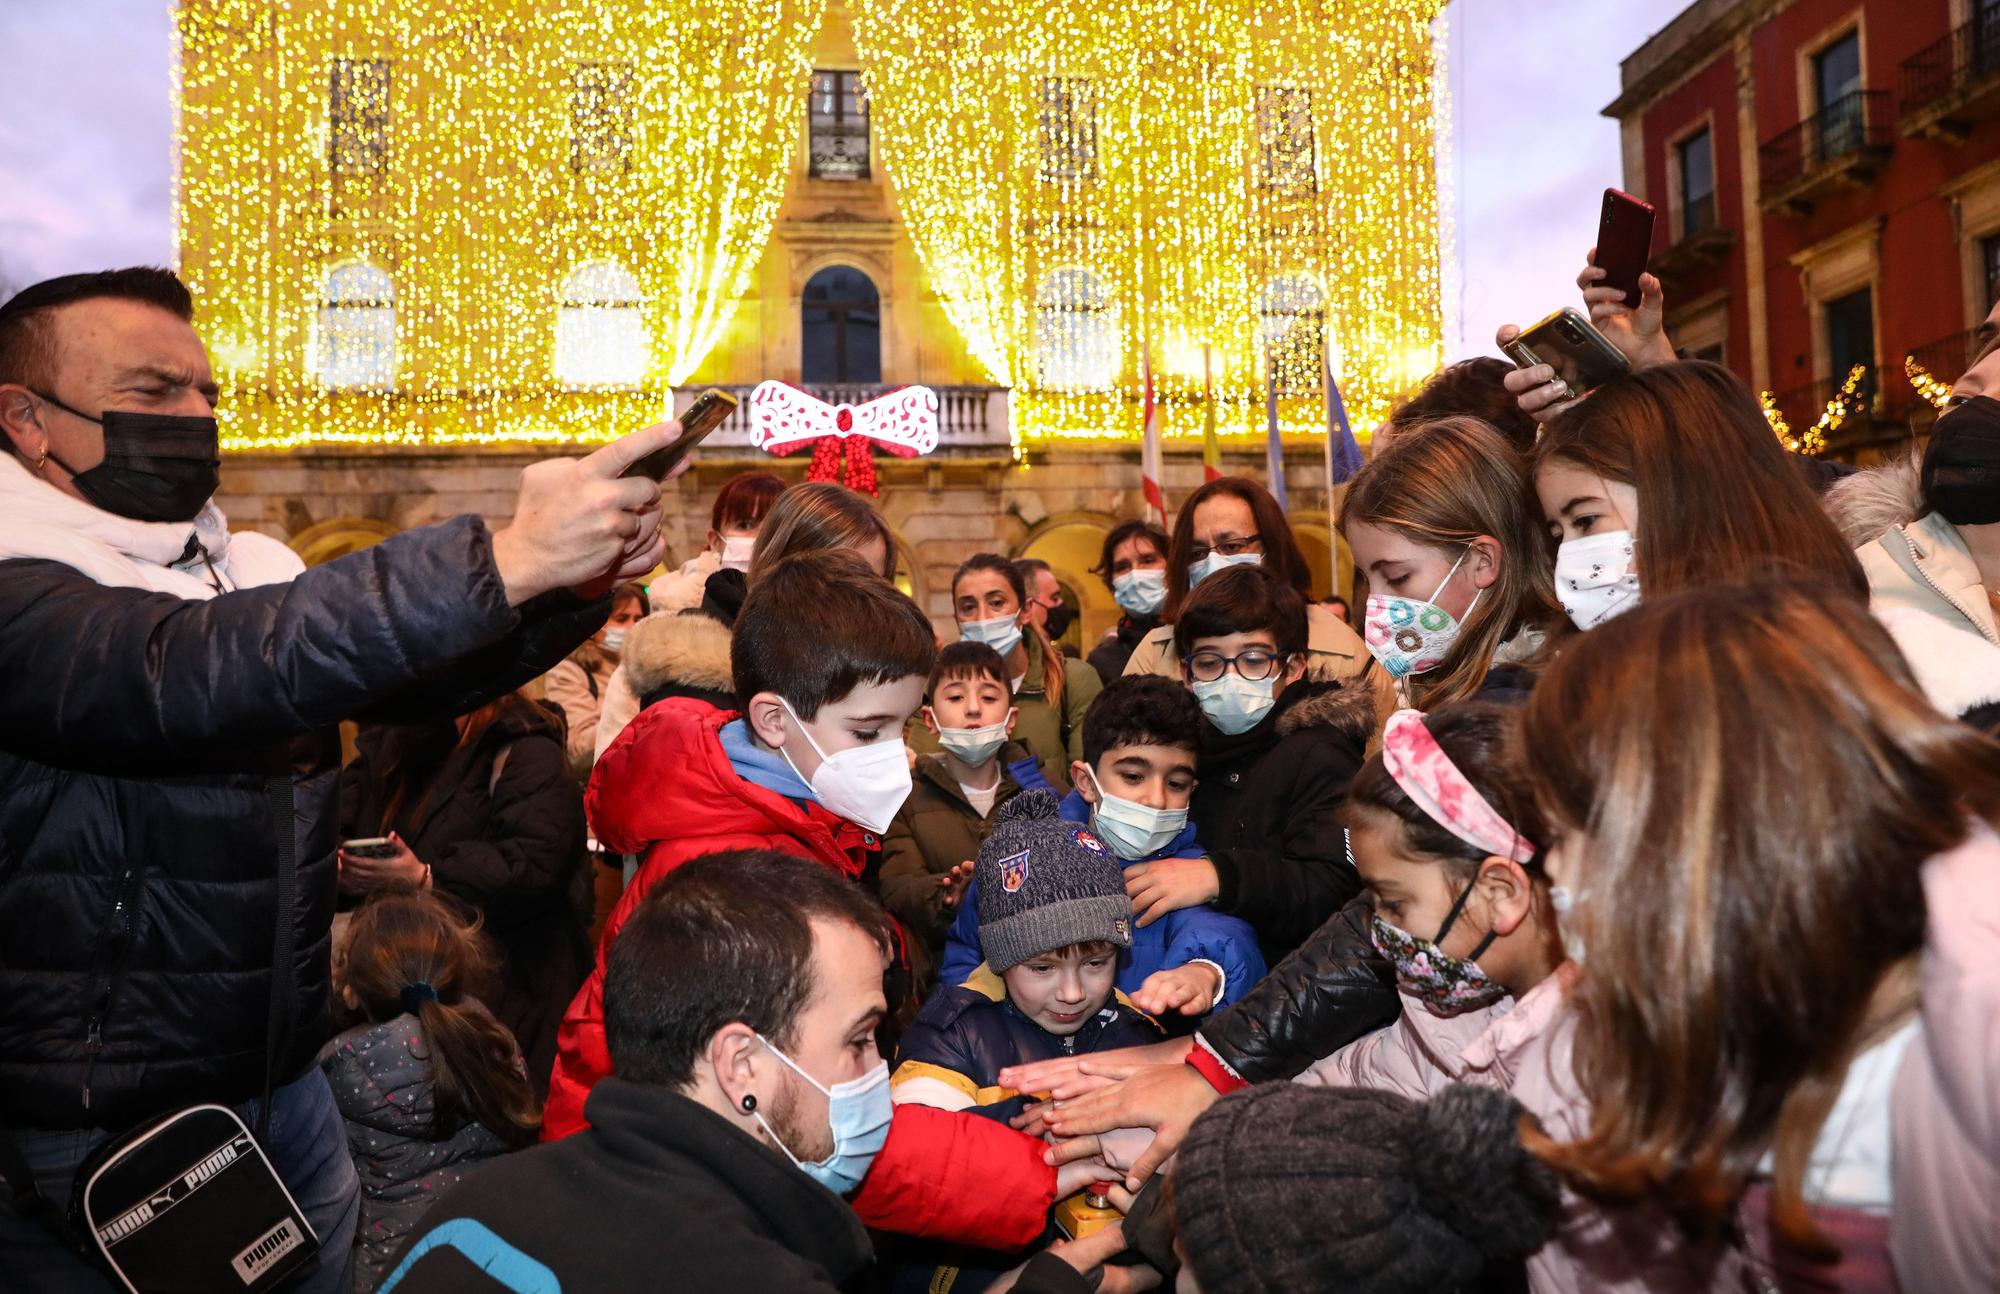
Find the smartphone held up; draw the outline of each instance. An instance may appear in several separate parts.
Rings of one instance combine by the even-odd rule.
[[[1572,399],[1630,371],[1627,358],[1578,311],[1565,307],[1539,321],[1502,347],[1508,355],[1521,369],[1546,363],[1567,387]]]
[[[659,483],[705,439],[722,425],[737,408],[739,402],[734,396],[713,387],[702,392],[679,417],[682,432],[674,442],[634,462],[622,475],[626,477],[644,477]]]

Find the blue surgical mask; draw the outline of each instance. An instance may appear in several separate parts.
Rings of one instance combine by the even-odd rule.
[[[958,758],[969,767],[981,767],[994,757],[1008,740],[1008,721],[1004,718],[1000,723],[976,729],[965,729],[940,726],[937,731],[940,746]],[[1010,710],[1009,718],[1015,713]]]
[[[1162,568],[1138,568],[1117,576],[1113,582],[1114,598],[1118,606],[1129,615],[1141,616],[1153,614],[1163,605],[1166,594],[1166,571]]]
[[[857,1189],[886,1141],[894,1109],[889,1082],[890,1073],[885,1060],[861,1077],[826,1088],[768,1040],[758,1036],[771,1053],[828,1099],[829,1121],[834,1143],[833,1151],[824,1161],[799,1161],[758,1111],[752,1114],[777,1146],[807,1175],[842,1197]]]
[[[983,643],[991,647],[1004,658],[1022,641],[1022,632],[1017,616],[1003,616],[990,619],[958,622],[962,640]]]
[[[1111,795],[1097,782],[1099,801],[1092,811],[1091,828],[1121,860],[1130,862],[1149,858],[1170,845],[1185,829],[1189,811],[1159,809]]]
[[[604,629],[601,641],[603,648],[610,653],[616,654],[621,651],[627,636],[627,628],[621,627]]]
[[[1190,565],[1188,572],[1190,590],[1205,578],[1229,566],[1242,565],[1261,565],[1263,560],[1262,553],[1248,553],[1230,556],[1211,550],[1205,558]]]
[[[1272,708],[1275,702],[1274,687],[1277,675],[1261,680],[1245,680],[1231,668],[1214,680],[1193,682],[1191,689],[1207,718],[1220,731],[1229,735],[1241,734],[1256,726]]]

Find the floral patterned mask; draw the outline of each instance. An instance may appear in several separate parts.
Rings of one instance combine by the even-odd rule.
[[[1375,916],[1372,920],[1371,938],[1376,950],[1394,965],[1399,989],[1415,997],[1439,1013],[1449,1015],[1484,1007],[1506,996],[1506,989],[1489,977],[1476,960],[1495,939],[1490,931],[1467,959],[1445,954],[1440,946],[1472,891],[1469,884],[1457,899],[1434,940],[1421,939]]]

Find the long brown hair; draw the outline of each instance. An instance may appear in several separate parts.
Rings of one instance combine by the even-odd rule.
[[[512,1146],[532,1144],[541,1128],[537,1101],[522,1066],[516,1041],[508,1029],[470,999],[475,988],[492,980],[496,957],[476,921],[465,918],[434,892],[388,891],[372,899],[356,913],[350,926],[341,967],[342,986],[353,995],[364,1018],[374,1023],[414,1013],[424,1036],[433,1080],[434,1136],[443,1139],[469,1120],[479,1123]]]
[[[1338,516],[1341,531],[1357,521],[1390,529],[1421,545],[1460,551],[1482,536],[1498,540],[1502,555],[1497,581],[1464,618],[1458,639],[1439,669],[1406,679],[1411,704],[1422,710],[1470,698],[1478,691],[1501,644],[1525,627],[1549,630],[1564,619],[1555,596],[1549,545],[1529,501],[1532,492],[1525,461],[1497,430],[1474,417],[1454,415],[1399,433],[1380,456],[1366,465],[1351,483]]]
[[[1063,702],[1066,679],[1066,661],[1042,627],[1031,620],[1023,620],[1020,625],[1024,637],[1041,656],[1043,667],[1043,686],[1046,700],[1060,718],[1063,713]],[[1016,598],[1017,614],[1026,607],[1026,583],[1017,564],[995,553],[977,553],[963,562],[952,575],[951,590],[955,601],[957,584],[969,573],[982,570],[1000,574],[1005,578]]]
[[[1285,513],[1272,495],[1252,479],[1236,477],[1222,477],[1205,483],[1187,498],[1178,511],[1167,557],[1167,595],[1162,614],[1162,623],[1170,624],[1178,618],[1179,611],[1188,594],[1195,514],[1202,503],[1219,496],[1235,497],[1251,507],[1263,551],[1261,565],[1278,579],[1291,585],[1305,596],[1310,590],[1311,568],[1294,535]]]
[[[1549,423],[1534,451],[1534,467],[1559,458],[1608,480],[1632,485],[1637,493],[1636,563],[1643,596],[1649,599],[1690,588],[1780,575],[1831,580],[1864,599],[1868,588],[1856,557],[1820,504],[1794,457],[1780,445],[1750,391],[1717,363],[1686,361],[1648,367],[1608,383]]]
[[[1972,815],[1992,822],[2000,811],[2000,746],[1930,708],[1891,639],[1859,603],[1822,584],[1772,581],[1711,587],[1653,600],[1573,640],[1537,685],[1522,717],[1522,758],[1581,902],[1563,921],[1589,952],[1572,1004],[1579,1015],[1573,1064],[1591,1108],[1589,1132],[1572,1144],[1537,1143],[1538,1152],[1583,1189],[1620,1199],[1654,1194],[1693,1228],[1716,1229],[1767,1150],[1776,1153],[1772,1217],[1781,1237],[1810,1253],[1827,1253],[1801,1195],[1804,1165],[1850,1062],[1895,1016],[1900,977],[1924,940],[1923,861],[1965,840]]]
[[[802,552],[857,548],[878,537],[885,549],[883,577],[893,582],[897,549],[885,519],[863,495],[836,482],[820,481],[792,486],[777,496],[759,527],[747,580],[753,585],[783,558]]]

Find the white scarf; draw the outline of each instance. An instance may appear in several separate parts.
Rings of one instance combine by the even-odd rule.
[[[299,557],[278,540],[252,531],[232,536],[223,513],[211,499],[193,521],[177,523],[144,522],[112,514],[65,493],[35,475],[15,455],[0,450],[0,559],[28,558],[52,560],[74,568],[100,585],[144,589],[200,601],[237,588],[288,582],[304,568]]]

